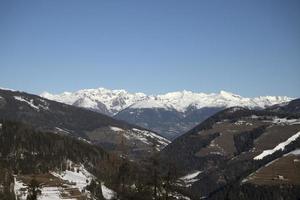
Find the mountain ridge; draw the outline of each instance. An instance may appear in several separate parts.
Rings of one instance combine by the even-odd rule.
[[[154,131],[171,140],[179,136],[199,123],[217,112],[229,107],[240,106],[252,109],[263,109],[278,104],[283,104],[293,99],[286,96],[264,96],[252,98],[246,98],[239,95],[224,91],[223,90],[218,93],[197,93],[186,90],[157,95],[147,95],[143,93],[130,93],[124,90],[109,90],[102,87],[97,89],[87,89],[78,91],[73,93],[67,92],[61,94],[55,95],[48,93],[40,94],[44,97],[53,100],[102,113],[113,117]]]
[[[265,108],[277,104],[287,102],[293,99],[293,98],[285,96],[262,96],[251,98],[245,97],[232,93],[221,90],[219,93],[198,93],[185,90],[156,95],[148,95],[144,93],[130,93],[125,90],[111,90],[104,88],[99,88],[95,89],[84,89],[73,92],[64,92],[60,94],[53,94],[46,92],[41,93],[40,96],[52,100],[58,101],[64,103],[78,106],[104,113],[104,114],[115,115],[119,112],[127,108],[162,108],[167,110],[174,109],[179,112],[185,112],[191,105],[199,109],[205,107],[222,107],[243,106],[251,108]],[[103,104],[107,108],[103,109]],[[81,100],[81,104],[77,102]],[[101,107],[97,105],[101,103]]]
[[[300,166],[297,162],[300,156],[299,152],[300,144],[300,123],[299,98],[284,105],[279,105],[270,109],[253,110],[241,107],[234,107],[223,110],[208,118],[204,121],[177,138],[160,152],[161,160],[165,162],[170,163],[180,172],[183,177],[198,172],[193,178],[180,184],[179,187],[193,195],[193,199],[205,198],[206,199],[226,199],[230,194],[230,199],[298,199],[300,195],[296,192],[299,187],[299,176],[294,170],[299,171]],[[281,198],[269,198],[270,194],[274,196],[278,196]],[[262,190],[263,192],[256,193],[256,190]]]
[[[118,120],[103,114],[89,110],[74,106],[61,103],[43,98],[39,96],[23,92],[0,89],[0,119],[18,121],[30,124],[39,130],[55,132],[61,134],[72,135],[79,138],[99,145],[109,151],[118,151],[118,144],[119,146],[122,140],[124,144],[128,149],[128,156],[137,157],[140,152],[147,151],[152,148],[154,142],[160,150],[170,142],[160,135],[154,132],[135,125],[132,125],[124,121]]]

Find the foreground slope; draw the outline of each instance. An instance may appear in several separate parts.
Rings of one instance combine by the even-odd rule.
[[[175,190],[169,190],[169,184],[164,184],[171,181],[170,177],[163,177],[158,170],[159,163],[157,163],[156,151],[152,152],[151,156],[138,161],[111,153],[107,152],[97,145],[91,143],[76,137],[64,134],[50,132],[38,131],[29,125],[22,123],[4,120],[0,122],[0,199],[11,200],[15,199],[24,200],[36,199],[41,200],[61,200],[65,199],[74,200],[133,199],[140,200],[167,199],[173,200],[178,199],[190,199]]]
[[[61,135],[56,133],[35,131],[31,126],[21,123],[9,121],[1,121],[0,132],[0,199],[35,199],[34,196],[38,195],[38,200],[57,199],[91,199],[94,195],[92,190],[88,190],[92,181],[101,178],[98,165],[109,159],[109,154],[100,147],[67,135]],[[102,199],[104,194],[100,189],[96,199]],[[91,174],[92,171],[97,177]]]
[[[19,121],[30,124],[39,130],[55,132],[75,136],[99,145],[110,151],[119,151],[118,146],[121,144],[126,146],[127,153],[133,157],[137,157],[142,154],[146,153],[152,148],[153,144],[156,144],[158,149],[160,149],[167,145],[169,141],[155,133],[136,126],[130,125],[124,122],[120,121],[99,113],[76,107],[56,102],[42,98],[38,96],[16,91],[0,90],[0,119]]]
[[[188,193],[193,198],[224,199],[297,199],[300,197],[299,188],[298,151],[300,148],[300,116],[296,109],[299,106],[298,99],[288,104],[278,106],[276,110],[269,109],[257,111],[239,107],[230,108],[220,112],[209,118],[199,125],[180,137],[176,139],[161,152],[161,159],[173,164],[181,174],[193,178],[187,179],[180,179],[176,187]]]

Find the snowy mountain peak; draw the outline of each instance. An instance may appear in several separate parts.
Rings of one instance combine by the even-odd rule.
[[[60,94],[54,95],[56,94],[51,94],[47,92],[42,92],[41,96],[48,99],[64,103],[72,105],[77,104],[77,106],[86,108],[98,111],[107,114],[113,115],[120,111],[137,102],[146,98],[147,98],[147,95],[140,93],[129,93],[124,90],[111,90],[103,88],[99,88],[95,89],[85,89],[74,92],[73,93],[69,92],[64,92]]]
[[[230,99],[231,98],[237,99],[241,99],[242,97],[239,95],[232,93],[221,90],[219,94],[221,95],[219,96],[223,96],[222,97]]]
[[[52,94],[45,92],[41,94],[42,97],[57,101],[90,109],[110,115],[114,115],[123,110],[129,107],[132,108],[153,108],[174,109],[180,112],[184,112],[191,106],[199,109],[205,107],[228,107],[239,106],[253,108],[264,108],[272,105],[290,101],[292,98],[284,96],[263,96],[252,98],[245,98],[239,95],[222,90],[218,93],[197,93],[185,90],[158,95],[147,95],[143,93],[130,93],[125,90],[111,90],[104,88],[99,88],[95,89],[85,89],[74,92],[66,92],[59,94]]]
[[[145,100],[139,101],[134,104],[129,107],[131,108],[161,108],[168,109],[169,107],[168,105],[158,100],[154,97],[150,97],[150,98]]]

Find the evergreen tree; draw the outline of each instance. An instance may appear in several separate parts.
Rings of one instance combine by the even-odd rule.
[[[34,179],[32,179],[29,184],[28,188],[28,192],[27,199],[25,200],[37,200],[38,195],[42,194],[41,193],[40,189],[39,191],[40,184]]]

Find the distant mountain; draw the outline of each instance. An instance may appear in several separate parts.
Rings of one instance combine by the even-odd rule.
[[[226,107],[241,106],[251,108],[263,108],[292,100],[292,98],[285,96],[264,96],[252,98],[245,98],[235,94],[223,91],[218,94],[213,93],[209,94],[201,93],[196,93],[188,91],[166,93],[162,95],[147,95],[143,93],[130,93],[124,90],[111,90],[103,88],[96,89],[86,89],[71,93],[72,92],[65,92],[57,95],[46,92],[43,93],[39,96],[52,100],[65,103],[70,105],[74,105],[113,115],[129,107],[133,109],[158,108],[162,108],[167,110],[172,109],[184,113],[191,107],[198,109],[206,107]]]
[[[49,131],[74,136],[95,144],[99,145],[108,151],[115,151],[120,153],[121,148],[120,146],[126,147],[126,152],[132,157],[138,158],[138,156],[152,149],[154,144],[156,144],[158,149],[165,147],[169,142],[168,140],[154,132],[112,118],[103,114],[80,108],[45,99],[39,96],[28,94],[23,92],[0,89],[0,119],[5,120],[10,120],[27,123],[39,130],[44,131]]]
[[[292,101],[280,104],[275,104],[277,105],[271,106],[269,107],[268,110],[276,112],[283,113],[287,112],[289,113],[300,114],[300,99],[294,99],[296,100],[292,100]]]
[[[198,114],[213,115],[171,142],[154,132],[147,130],[90,110],[45,99],[39,96],[28,94],[23,92],[0,89],[0,177],[6,177],[0,180],[0,199],[25,199],[34,194],[36,187],[40,189],[39,199],[117,199],[206,199],[210,200],[225,199],[239,199],[243,200],[262,199],[285,199],[296,200],[300,198],[300,164],[300,126],[299,99],[270,106],[266,108],[253,109],[245,107],[206,107],[189,106],[184,112],[185,118],[181,118],[180,112],[173,107],[161,108],[157,101],[147,100],[153,106],[149,108],[143,108],[151,118],[146,121],[160,121],[162,127],[167,120],[176,122],[182,119],[182,124],[192,121],[196,123]],[[138,106],[146,100],[142,100],[134,104]],[[212,108],[216,114],[209,114]],[[179,114],[174,118],[174,113]],[[126,109],[132,109],[133,105]]]
[[[114,118],[126,121],[130,123],[135,124],[142,127],[146,127],[150,129],[159,133],[168,139],[172,140],[179,136],[183,133],[195,126],[200,122],[204,120],[219,111],[225,109],[222,107],[208,107],[197,109],[191,109],[183,113],[178,111],[174,109],[154,108],[132,108],[130,107],[116,114]]]
[[[42,97],[67,104],[85,108],[99,112],[105,114],[112,116],[124,109],[135,103],[144,99],[148,98],[146,94],[140,93],[130,93],[124,90],[110,90],[103,88],[96,89],[86,89],[77,91],[73,93],[69,92],[65,92],[61,94],[56,95],[45,92],[40,95]]]
[[[211,116],[222,109],[234,106],[241,106],[253,109],[262,109],[273,105],[290,101],[292,98],[281,96],[276,97],[272,96],[268,96],[252,98],[245,98],[238,95],[223,91],[217,94],[194,93],[189,91],[173,92],[161,95],[148,95],[141,93],[130,93],[123,90],[111,90],[101,88],[97,89],[90,89],[80,90],[74,93],[66,92],[56,95],[45,92],[41,94],[42,97],[56,101],[89,109],[108,115],[113,116],[118,119],[155,131],[168,138],[173,139],[195,126],[200,122]]]
[[[299,199],[300,195],[300,177],[298,171],[300,171],[299,158],[300,160],[300,114],[296,110],[300,105],[300,98],[291,102],[260,110],[251,110],[247,108],[239,107],[234,107],[226,109],[217,113],[176,139],[163,150],[160,154],[163,163],[170,163],[183,176],[178,181],[178,189],[187,193],[194,199]]]

